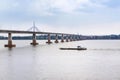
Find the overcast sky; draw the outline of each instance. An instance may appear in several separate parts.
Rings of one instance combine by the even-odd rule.
[[[77,33],[85,35],[91,35],[97,34],[95,35],[110,34],[120,34],[120,0],[0,0],[0,29],[13,29],[26,30],[32,26],[32,22],[34,21],[36,22],[36,26],[41,30],[39,31],[59,32],[76,33]]]

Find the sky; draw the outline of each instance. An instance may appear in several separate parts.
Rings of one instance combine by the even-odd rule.
[[[85,35],[93,35],[120,34],[120,0],[0,0],[0,29],[22,30],[28,30],[32,25],[34,20],[36,24],[36,27],[38,27],[40,31],[53,32],[54,32],[73,33]]]

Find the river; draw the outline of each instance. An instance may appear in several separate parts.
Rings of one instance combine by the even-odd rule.
[[[71,42],[60,43],[56,44],[54,43],[50,45],[48,45],[44,42],[46,41],[40,41],[39,39],[39,45],[34,47],[30,45],[31,40],[15,40],[12,42],[16,44],[16,48],[14,48],[10,50],[8,48],[4,48],[4,44],[8,43],[7,42],[6,40],[0,40],[0,80],[120,80],[120,40],[87,40]],[[74,47],[78,46],[80,45],[87,48],[88,49],[84,51],[70,50],[61,50],[58,48],[65,47]]]

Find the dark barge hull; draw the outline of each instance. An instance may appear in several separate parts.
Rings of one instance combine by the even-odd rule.
[[[87,48],[59,48],[62,50],[87,50]]]

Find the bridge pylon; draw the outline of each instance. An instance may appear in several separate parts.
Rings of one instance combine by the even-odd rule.
[[[29,43],[34,46],[38,45],[37,41],[36,40],[36,33],[35,32],[40,30],[35,26],[35,22],[33,22],[33,26],[29,29],[28,28],[29,32],[31,30],[34,32],[32,38],[32,43]]]

